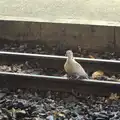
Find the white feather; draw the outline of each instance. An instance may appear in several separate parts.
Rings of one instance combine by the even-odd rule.
[[[81,65],[76,61],[75,60],[73,57],[72,59],[68,57],[64,65],[64,68],[68,75],[69,74],[74,74],[75,73],[80,76],[86,76],[87,78],[87,74]]]

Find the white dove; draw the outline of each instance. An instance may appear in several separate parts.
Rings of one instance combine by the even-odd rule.
[[[73,52],[71,50],[67,50],[66,52],[66,56],[68,57],[64,65],[64,68],[70,80],[71,79],[79,79],[77,78],[84,79],[88,79],[88,75],[87,74],[81,65],[76,61],[75,60],[73,56]]]

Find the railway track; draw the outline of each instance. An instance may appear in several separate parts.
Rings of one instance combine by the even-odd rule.
[[[93,79],[85,80],[69,80],[65,77],[61,76],[56,76],[40,75],[30,74],[16,73],[4,72],[0,72],[0,87],[7,88],[38,88],[42,90],[46,90],[63,91],[70,92],[73,90],[77,91],[84,94],[109,95],[111,94],[109,93],[117,93],[119,94],[120,83],[119,82],[109,81],[91,80]],[[5,64],[6,63],[22,63],[26,61],[32,62],[35,61],[39,61],[41,69],[46,67],[48,68],[61,69],[62,71],[64,63],[66,59],[66,57],[62,56],[48,55],[36,54],[20,53],[12,52],[8,52],[0,51],[0,62]],[[112,60],[93,59],[85,58],[80,58],[76,57],[75,59],[82,64],[84,68],[90,72],[91,71],[100,69],[106,72],[113,73],[119,73],[120,63],[120,61]]]

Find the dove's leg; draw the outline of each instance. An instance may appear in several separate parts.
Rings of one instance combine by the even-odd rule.
[[[67,74],[68,79],[71,80],[73,79],[73,75],[69,74]]]
[[[88,79],[88,77],[86,76],[79,76],[79,79]]]
[[[80,75],[76,73],[71,73],[73,74],[68,74],[68,79],[72,80],[76,80],[79,79]]]
[[[67,75],[68,79],[73,80],[79,80],[84,79],[88,79],[88,76],[86,75],[81,75],[77,73],[71,73],[73,74],[69,74]]]

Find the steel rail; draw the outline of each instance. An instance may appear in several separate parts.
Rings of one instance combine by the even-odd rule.
[[[9,52],[0,51],[0,62],[5,62],[9,63],[20,62],[30,61],[31,62],[36,61],[40,63],[40,67],[42,67],[43,69],[43,67],[59,69],[63,70],[63,66],[65,62],[66,58],[65,56],[48,55],[42,54],[35,54],[25,53]],[[93,71],[99,70],[103,70],[105,72],[112,73],[110,72],[115,73],[120,73],[120,61],[116,60],[112,60],[98,59],[85,58],[75,57],[75,58],[85,69],[86,70],[90,72]]]
[[[42,75],[23,74],[19,73],[1,72],[0,72],[0,88],[34,88],[42,90],[49,90],[58,91],[71,92],[73,90],[77,91],[83,94],[88,94],[103,95],[107,96],[111,94],[109,93],[118,93],[119,95],[120,91],[119,89],[120,87],[120,83],[118,82],[103,81],[97,80],[91,80],[93,79],[88,80],[84,79],[85,80],[69,80],[65,77],[50,76]]]

